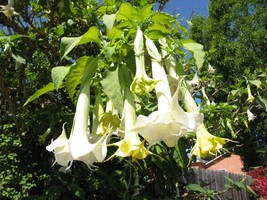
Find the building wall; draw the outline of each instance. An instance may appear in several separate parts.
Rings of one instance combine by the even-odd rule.
[[[217,170],[225,170],[225,171],[234,173],[238,174],[245,175],[245,172],[242,171],[243,165],[242,161],[241,160],[240,156],[233,154],[232,154],[228,157],[223,157],[217,160],[215,160],[209,164],[208,163],[205,167],[206,169]]]

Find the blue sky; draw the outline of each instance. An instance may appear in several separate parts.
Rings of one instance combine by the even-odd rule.
[[[169,0],[171,1],[166,4],[166,8],[163,11],[173,14],[175,11],[175,14],[180,14],[180,19],[185,18],[183,19],[189,20],[190,16],[192,13],[193,9],[195,9],[194,15],[199,15],[208,16],[208,8],[209,0]]]

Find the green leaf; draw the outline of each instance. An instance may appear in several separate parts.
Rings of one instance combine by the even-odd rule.
[[[152,17],[152,21],[162,23],[160,24],[167,25],[168,27],[172,26],[172,22],[175,21],[175,17],[166,13],[156,12]]]
[[[152,10],[153,4],[149,4],[145,6],[140,10],[139,14],[141,18],[142,22],[146,22],[146,21],[150,16],[151,18],[151,15],[155,12]]]
[[[185,49],[193,53],[193,55],[196,61],[196,65],[198,68],[199,70],[202,67],[205,59],[205,52],[203,50],[203,45],[200,44],[195,42],[195,41],[188,39],[185,39],[181,40],[181,41]]]
[[[226,119],[226,125],[227,127],[230,131],[231,135],[233,138],[237,138],[237,136],[234,131],[232,127],[231,119],[227,118]]]
[[[11,54],[11,55],[18,63],[25,64],[26,63],[26,59],[25,59],[20,55],[21,53],[20,52],[16,52],[12,51]]]
[[[85,193],[84,189],[80,187],[80,186],[75,183],[72,183],[68,185],[68,190],[73,194],[78,197],[80,198],[78,199],[84,199],[85,197]]]
[[[90,57],[89,57],[86,64],[86,68],[82,78],[81,81],[81,87],[82,87],[87,83],[85,82],[90,82],[98,67],[98,58]]]
[[[129,3],[124,3],[122,4],[121,4],[120,8],[117,14],[116,19],[121,20],[132,20],[141,21],[140,16],[138,14],[138,10],[136,8],[132,7],[133,6]]]
[[[259,95],[258,96],[258,97],[260,104],[267,113],[267,100],[263,98]]]
[[[109,32],[108,33],[108,37],[110,40],[112,45],[116,40],[117,39],[121,39],[122,37],[122,31],[114,27],[113,27],[111,31]]]
[[[0,41],[2,40],[6,41],[4,40],[12,41],[23,37],[28,38],[30,37],[24,35],[16,34],[17,35],[6,36],[2,36],[0,37]]]
[[[147,28],[149,29],[147,30],[152,31],[159,31],[165,34],[165,33],[169,33],[170,31],[170,30],[166,28],[163,24],[159,23],[155,23]]]
[[[249,84],[250,83],[254,85],[258,88],[262,88],[261,87],[262,82],[259,80],[249,80]]]
[[[187,156],[185,144],[185,140],[184,138],[180,138],[178,141],[178,142],[175,146],[173,154],[174,158],[181,168],[186,168],[189,162],[188,156]]]
[[[23,106],[25,106],[30,102],[34,100],[44,94],[51,91],[55,90],[55,88],[54,83],[50,82],[52,83],[49,83],[41,89],[37,90],[24,104]]]
[[[56,89],[57,90],[59,89],[61,85],[63,80],[69,72],[70,68],[69,66],[57,66],[59,67],[54,67],[51,72],[52,79]]]
[[[103,22],[109,31],[110,30],[111,30],[114,24],[116,18],[116,14],[113,14],[109,15],[105,14],[103,17]]]
[[[195,192],[206,193],[206,189],[205,191],[200,185],[196,184],[190,184],[186,186],[187,190]]]
[[[240,189],[246,190],[246,186],[243,182],[237,181],[239,182],[234,182],[234,185],[238,187]]]
[[[90,29],[84,34],[82,36],[79,43],[77,44],[79,45],[84,44],[90,42],[94,42],[99,45],[100,43],[99,34],[99,30],[97,28],[93,26],[94,27],[90,27]]]
[[[72,100],[73,98],[74,92],[77,86],[77,85],[81,83],[81,79],[83,76],[85,69],[87,66],[88,60],[92,59],[92,57],[84,56],[78,59],[75,64],[71,66],[68,74],[66,78],[66,87],[69,95]]]
[[[120,7],[116,17],[119,20],[130,20],[133,9],[133,8],[130,3],[122,3]]]
[[[75,46],[77,46],[80,41],[81,37],[64,37],[61,39],[60,50],[60,56],[62,60]]]
[[[99,35],[99,31],[96,27],[92,26],[94,27],[90,27],[90,28],[86,33],[79,37],[63,37],[61,41],[60,48],[60,54],[62,60],[74,47],[75,47],[79,45],[84,44],[90,42],[94,42],[99,45],[100,43]]]
[[[103,85],[103,90],[114,105],[118,110],[121,114],[122,113],[123,107],[123,99],[121,91],[121,88],[119,80],[118,68],[114,71],[109,71],[107,72],[107,76],[101,81],[102,87]]]

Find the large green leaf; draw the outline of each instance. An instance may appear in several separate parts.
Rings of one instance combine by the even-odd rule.
[[[99,45],[100,43],[99,35],[99,31],[96,27],[92,26],[94,27],[90,27],[90,28],[86,33],[79,37],[63,37],[61,41],[60,50],[60,54],[62,60],[74,47],[75,47],[79,45],[84,44],[90,42],[94,42]]]
[[[250,83],[254,85],[258,88],[262,88],[261,87],[262,82],[260,80],[256,79],[257,80],[249,80],[249,84]]]
[[[98,58],[91,57],[89,58],[88,59],[86,65],[85,71],[81,80],[81,87],[83,87],[86,83],[87,82],[89,81],[90,82],[98,67]]]
[[[194,57],[196,61],[196,65],[198,68],[199,70],[202,67],[205,59],[205,52],[203,50],[203,45],[200,44],[190,39],[185,39],[181,40],[182,43],[184,48],[189,51],[192,52]]]
[[[123,105],[123,99],[121,91],[121,88],[119,80],[118,68],[114,71],[109,71],[107,72],[107,76],[101,81],[102,87],[103,85],[103,90],[111,101],[112,101],[115,107],[119,109],[117,110],[121,113],[122,113]]]
[[[82,78],[86,67],[89,59],[92,59],[92,57],[84,56],[78,59],[75,64],[70,67],[70,70],[66,78],[66,87],[69,95],[72,100],[75,90],[77,86],[77,85],[81,83],[81,78]]]
[[[75,46],[77,46],[80,41],[81,37],[63,37],[61,40],[60,51],[60,55],[62,60]]]
[[[24,104],[23,106],[25,106],[32,101],[44,94],[51,91],[55,90],[55,88],[54,83],[50,82],[52,83],[49,83],[41,89],[37,90]]]
[[[70,68],[69,66],[57,66],[59,67],[54,67],[51,72],[52,79],[56,89],[57,90],[59,89],[62,83],[62,82],[66,76],[69,72]]]
[[[131,19],[131,15],[133,11],[133,8],[130,3],[122,3],[120,7],[116,17],[119,20],[129,20]]]
[[[151,15],[155,12],[152,10],[153,4],[149,4],[145,6],[140,10],[139,14],[141,18],[142,22],[146,22],[149,17],[151,17]]]
[[[180,138],[178,141],[178,142],[175,146],[173,154],[174,158],[181,168],[186,168],[188,165],[189,161],[186,150],[186,145],[185,147],[186,142],[184,138]]]

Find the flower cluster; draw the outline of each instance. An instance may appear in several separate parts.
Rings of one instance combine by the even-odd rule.
[[[226,141],[226,139],[213,136],[206,129],[203,123],[203,114],[199,112],[199,108],[191,94],[190,90],[183,77],[179,76],[176,72],[176,64],[175,57],[167,52],[170,50],[165,38],[161,38],[156,46],[153,40],[146,35],[144,35],[142,29],[137,29],[133,44],[135,57],[135,68],[136,74],[132,78],[132,82],[128,84],[129,76],[125,78],[125,71],[120,76],[124,81],[120,83],[120,87],[123,104],[122,112],[118,113],[118,109],[108,98],[105,112],[104,110],[103,103],[100,95],[101,87],[96,89],[95,94],[95,102],[92,120],[92,127],[90,128],[90,119],[89,115],[90,103],[90,80],[86,84],[82,83],[76,107],[76,111],[71,132],[68,138],[63,125],[63,130],[61,135],[57,139],[47,146],[47,150],[54,153],[55,157],[55,162],[62,166],[65,170],[70,168],[74,161],[82,161],[91,169],[95,168],[94,163],[106,161],[116,156],[121,157],[131,157],[133,162],[137,162],[137,160],[144,159],[149,155],[153,155],[149,148],[159,142],[163,142],[169,147],[174,147],[178,140],[190,132],[196,133],[197,137],[196,143],[190,155],[195,155],[201,157],[209,155],[213,155],[220,149]],[[142,113],[138,114],[136,110],[135,98],[145,97],[149,97],[153,91],[156,95],[157,101],[157,108],[146,116]],[[107,158],[108,146],[115,146],[117,149],[114,154]],[[186,112],[180,105],[181,100],[185,106]],[[149,63],[150,68],[145,67],[148,61]],[[149,77],[150,73],[153,78]]]
[[[256,192],[262,197],[266,199],[267,199],[267,165],[263,166],[261,166],[255,169],[250,170],[248,174],[249,175],[253,178],[253,182],[251,186],[252,189]]]

